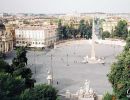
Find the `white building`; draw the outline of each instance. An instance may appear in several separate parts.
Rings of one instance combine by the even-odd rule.
[[[48,25],[50,26],[41,26],[43,27],[39,26],[35,26],[23,27],[16,29],[15,30],[16,46],[26,46],[31,47],[42,48],[52,45],[50,44],[54,44],[55,41],[56,43],[57,37],[58,39],[56,28],[57,30],[57,27],[53,25]]]

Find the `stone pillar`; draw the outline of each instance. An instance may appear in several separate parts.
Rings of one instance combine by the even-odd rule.
[[[91,59],[95,60],[96,59],[95,54],[95,18],[93,18],[93,22],[92,31],[92,38],[91,49],[92,47],[91,52]]]
[[[5,41],[5,52],[7,52],[7,43]]]
[[[7,53],[9,50],[9,44],[10,43],[6,42],[6,47],[7,51],[6,49]]]
[[[12,41],[12,51],[14,46],[13,43],[13,39]]]
[[[11,46],[10,44],[11,48],[10,46],[11,50],[13,50],[13,41],[11,41]]]
[[[5,53],[5,42],[2,43],[3,47],[3,53]]]
[[[4,52],[4,44],[5,43],[1,42],[2,47],[1,50],[3,54]]]
[[[91,59],[95,60],[96,59],[95,54],[95,42],[92,38],[92,42],[91,47],[92,47],[91,52]]]

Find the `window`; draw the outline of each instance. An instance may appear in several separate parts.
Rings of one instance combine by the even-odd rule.
[[[25,41],[22,41],[23,44],[25,44]]]

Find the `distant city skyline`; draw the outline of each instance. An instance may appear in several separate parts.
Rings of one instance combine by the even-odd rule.
[[[67,13],[77,12],[78,13],[92,12],[96,12],[113,13],[130,13],[130,8],[129,3],[130,5],[130,0],[96,0],[98,1],[94,0],[1,0],[0,7],[0,13],[44,13],[44,14]]]

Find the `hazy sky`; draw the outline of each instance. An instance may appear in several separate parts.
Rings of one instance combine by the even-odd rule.
[[[130,0],[0,0],[0,12],[17,13],[23,13],[21,12],[30,13],[65,13],[78,12],[130,12]]]

